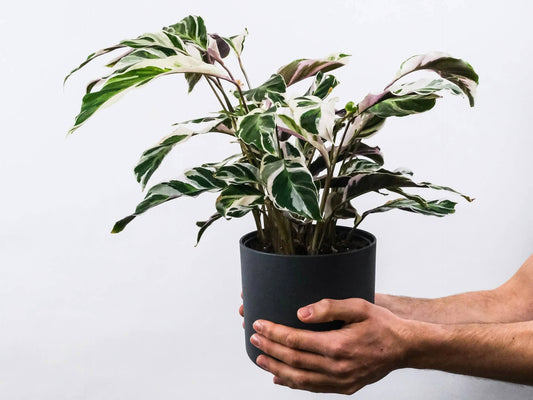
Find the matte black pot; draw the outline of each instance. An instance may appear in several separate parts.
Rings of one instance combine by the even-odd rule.
[[[257,319],[264,319],[292,327],[317,331],[339,329],[343,323],[339,321],[317,324],[305,324],[297,319],[297,310],[301,307],[316,302],[324,298],[336,299],[361,298],[374,303],[376,238],[366,231],[357,230],[355,234],[369,243],[362,248],[340,253],[314,256],[302,255],[278,255],[254,250],[248,246],[256,238],[256,232],[247,233],[240,241],[241,266],[244,312],[246,351],[253,363],[262,352],[250,343],[250,338],[254,331],[252,325]],[[349,229],[341,226],[337,229]]]

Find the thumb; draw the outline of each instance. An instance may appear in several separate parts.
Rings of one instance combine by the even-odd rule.
[[[350,323],[360,322],[368,318],[370,309],[373,305],[365,300],[356,298],[342,300],[324,299],[316,303],[300,308],[297,313],[299,319],[305,323],[314,323],[329,322],[339,320]]]

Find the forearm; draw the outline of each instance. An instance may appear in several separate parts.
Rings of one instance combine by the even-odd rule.
[[[475,324],[453,325],[439,325],[410,320],[411,328],[408,332],[406,340],[407,346],[405,361],[405,367],[424,369],[434,369],[448,372],[489,378],[524,384],[533,385],[533,321],[504,324]]]
[[[449,324],[470,323],[511,322],[516,320],[514,314],[507,311],[508,304],[500,298],[497,292],[493,291],[479,291],[466,293],[434,299],[415,298],[380,294],[376,294],[376,304],[383,307],[387,308],[395,314],[403,318],[435,323]]]
[[[375,304],[388,309],[397,315],[407,319],[412,319],[429,322],[449,324],[472,323],[515,322],[533,320],[533,256],[531,256],[521,267],[513,277],[496,289],[472,292],[434,299],[425,299],[376,294]]]

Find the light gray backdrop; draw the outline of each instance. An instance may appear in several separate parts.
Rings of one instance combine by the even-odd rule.
[[[437,49],[471,61],[481,78],[476,108],[468,108],[466,99],[446,98],[429,114],[391,120],[374,141],[382,147],[389,167],[405,166],[415,170],[415,178],[453,186],[477,198],[473,204],[460,203],[456,214],[443,220],[394,212],[375,216],[364,225],[379,238],[377,290],[404,295],[436,297],[465,291],[493,288],[508,279],[533,250],[531,96],[532,34],[530,1],[378,1],[374,0],[306,1],[101,1],[80,2],[52,0],[11,3],[3,7],[0,23],[1,112],[0,281],[0,398],[8,400],[283,399],[333,398],[273,386],[270,375],[253,366],[245,356],[239,315],[240,276],[237,240],[253,227],[250,219],[218,222],[195,249],[196,222],[212,214],[214,196],[170,202],[137,219],[120,235],[108,234],[113,222],[131,212],[142,195],[131,171],[141,152],[171,131],[171,123],[202,115],[216,106],[204,89],[187,96],[182,76],[157,80],[102,111],[70,138],[64,137],[79,109],[85,83],[102,71],[97,65],[87,69],[62,88],[62,78],[92,51],[176,22],[188,14],[203,14],[210,30],[231,36],[249,28],[244,57],[253,82],[258,84],[283,64],[300,57],[318,57],[341,51],[354,55],[350,65],[337,73],[343,87],[336,94],[345,102],[384,88],[405,58]],[[354,396],[360,399],[532,399],[532,388],[429,371],[398,370]],[[168,159],[153,181],[177,177],[186,167],[221,159],[232,146],[214,137],[192,140]]]

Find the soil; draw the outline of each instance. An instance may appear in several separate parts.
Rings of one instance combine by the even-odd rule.
[[[336,242],[331,245],[323,246],[320,250],[318,254],[321,255],[341,253],[363,248],[369,244],[368,240],[362,237],[355,235],[347,236],[351,230],[341,230],[337,235]],[[267,244],[265,245],[259,242],[258,238],[253,238],[246,244],[251,248],[258,251],[275,254],[271,244]],[[308,255],[305,246],[295,244],[295,255]]]

